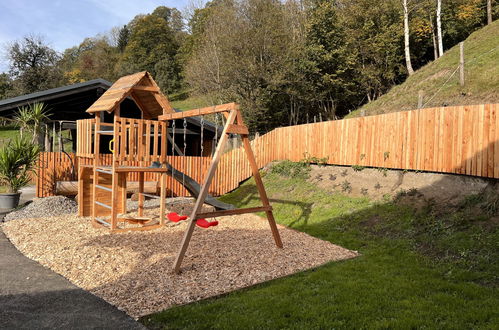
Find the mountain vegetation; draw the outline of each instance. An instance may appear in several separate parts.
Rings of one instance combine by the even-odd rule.
[[[31,36],[12,42],[7,49],[10,65],[9,71],[0,75],[0,99],[96,78],[102,78],[112,81],[123,75],[144,70],[151,72],[163,90],[174,100],[181,101],[187,97],[204,98],[211,104],[232,101],[240,102],[252,132],[264,132],[277,126],[290,125],[316,120],[341,118],[364,104],[369,104],[378,99],[394,86],[404,82],[410,73],[443,55],[443,51],[449,49],[488,23],[498,14],[497,6],[487,6],[487,0],[388,0],[374,4],[369,0],[239,0],[213,0],[198,8],[193,8],[182,13],[177,9],[160,6],[151,13],[138,15],[124,26],[113,28],[109,33],[85,39],[80,44],[59,53],[47,46],[42,38]]]
[[[459,44],[453,47],[437,60],[429,63],[418,70],[402,84],[395,86],[385,94],[373,101],[352,112],[348,117],[360,116],[361,114],[368,115],[416,109],[418,105],[419,95],[421,95],[421,107],[433,107],[490,103],[499,103],[499,51],[499,22],[497,21],[470,35],[464,42],[464,57],[465,61],[464,68],[465,73],[464,86],[460,86],[459,70],[458,70],[460,55]]]

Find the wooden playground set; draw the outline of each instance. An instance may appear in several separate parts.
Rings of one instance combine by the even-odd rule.
[[[265,189],[262,182],[248,136],[248,132],[237,104],[233,103],[181,112],[177,112],[171,107],[167,98],[161,91],[148,72],[142,72],[119,78],[86,112],[95,115],[94,128],[89,130],[78,130],[77,149],[82,156],[93,159],[93,164],[79,166],[78,181],[78,197],[79,215],[92,217],[92,225],[116,232],[157,229],[165,225],[166,221],[189,221],[174,266],[174,271],[178,273],[196,225],[205,228],[216,226],[219,222],[205,220],[222,216],[265,211],[276,246],[282,248],[282,243]],[[175,121],[195,116],[201,117],[202,124],[206,115],[223,116],[224,126],[203,182],[199,186],[183,173],[178,171],[166,161],[169,148],[173,156],[180,149],[175,142]],[[247,158],[250,164],[262,203],[260,207],[236,209],[209,196],[208,191],[230,133],[240,135]],[[189,216],[167,211],[167,179],[168,175],[183,184],[196,199],[193,210]],[[138,204],[137,215],[127,214],[127,176],[131,173],[138,173]],[[141,110],[142,118],[136,119],[120,117],[120,104],[127,98],[132,98]],[[151,195],[144,191],[144,177],[146,173],[157,173],[159,177],[159,196]],[[144,217],[144,197],[159,198],[159,214],[155,217]],[[101,164],[99,155],[103,146],[101,136],[111,136],[108,147],[112,154],[112,165]],[[215,211],[201,212],[205,202],[215,205]],[[140,166],[123,165],[123,161],[131,159],[140,164]],[[112,114],[112,122],[105,122],[105,113]],[[171,126],[173,139],[168,145],[169,126]],[[184,151],[187,146],[184,138]]]

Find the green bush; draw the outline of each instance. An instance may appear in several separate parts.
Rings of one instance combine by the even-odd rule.
[[[17,137],[9,142],[9,144],[4,148],[0,150],[0,182],[8,187],[8,193],[16,193],[21,188],[29,184],[34,167],[40,150],[38,145],[35,145],[25,138],[21,138]]]
[[[294,162],[286,160],[273,165],[270,171],[271,173],[290,178],[295,178],[308,179],[311,169],[308,163],[302,162]]]
[[[328,158],[330,157],[323,157],[321,158],[310,155],[307,151],[303,155],[304,157],[300,162],[308,164],[316,164],[319,166],[326,166],[328,163]]]

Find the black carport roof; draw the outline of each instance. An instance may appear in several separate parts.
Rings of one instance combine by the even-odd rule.
[[[109,88],[112,84],[108,81],[100,78],[84,82],[50,89],[33,93],[23,95],[7,99],[0,100],[0,112],[17,108],[17,107],[36,102],[45,102],[57,98],[68,96],[97,88],[98,87],[105,89]]]
[[[23,95],[7,99],[0,100],[0,116],[7,116],[13,114],[18,107],[37,102],[43,102],[48,103],[55,112],[62,111],[58,109],[59,104],[67,115],[81,113],[81,118],[75,118],[78,119],[88,118],[90,117],[85,111],[95,100],[99,96],[94,93],[99,89],[103,91],[107,90],[113,83],[101,78],[83,82]],[[193,117],[185,119],[192,125],[201,126],[201,122],[199,118]],[[204,122],[205,129],[215,132],[216,128],[215,124],[209,121]],[[53,118],[56,120],[64,119],[65,120],[72,120],[72,118]],[[218,134],[222,133],[222,127],[219,127]],[[130,100],[125,100],[129,103],[134,103]],[[175,108],[174,111],[181,111]]]

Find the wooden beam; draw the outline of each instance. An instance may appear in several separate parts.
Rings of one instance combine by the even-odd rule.
[[[231,124],[228,128],[228,133],[244,135],[248,135],[249,133],[248,128],[244,125],[240,125]]]
[[[262,206],[260,207],[255,207],[238,209],[230,210],[225,210],[209,212],[204,213],[200,213],[197,215],[197,219],[206,218],[210,218],[223,216],[234,215],[249,213],[261,212],[268,211],[272,211],[272,206]]]
[[[146,91],[155,93],[159,93],[160,91],[157,87],[151,86],[133,86],[133,90],[142,91]]]
[[[239,106],[235,103],[229,103],[227,104],[217,105],[213,106],[184,111],[182,112],[177,112],[169,114],[165,114],[158,117],[158,119],[163,121],[168,120],[180,119],[184,118],[216,113],[223,112],[229,112],[232,110],[237,110]]]
[[[176,274],[180,272],[180,267],[190,242],[196,222],[197,215],[201,210],[205,200],[214,175],[228,139],[227,129],[229,125],[233,123],[236,117],[238,111],[236,110],[231,111],[226,125],[222,133],[222,135],[216,150],[214,154],[203,184],[189,219],[188,226],[183,238],[180,249],[175,260],[173,270]]]

